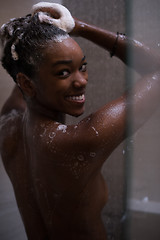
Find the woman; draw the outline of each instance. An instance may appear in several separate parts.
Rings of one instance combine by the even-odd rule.
[[[131,102],[127,97],[127,92],[119,98],[101,108],[75,125],[65,125],[65,113],[76,117],[83,114],[85,101],[85,91],[88,80],[86,64],[86,59],[80,47],[67,33],[48,22],[41,20],[39,10],[35,13],[19,19],[14,19],[2,28],[1,37],[4,48],[2,63],[4,67],[12,77],[16,83],[14,90],[1,111],[0,148],[4,165],[13,185],[17,202],[25,227],[27,235],[29,240],[36,239],[76,239],[101,240],[106,239],[106,233],[101,218],[101,211],[107,200],[107,188],[101,173],[101,168],[104,162],[113,151],[126,137],[125,130],[127,113],[127,109],[132,107],[135,118],[133,131],[136,131],[158,107],[160,86],[160,76],[159,72],[160,58],[148,48],[138,42],[129,40],[123,34],[115,34],[75,19],[75,26],[70,34],[85,38],[102,47],[126,63],[126,48],[131,46],[134,53],[134,60],[132,66],[142,77],[141,81],[136,83]],[[56,10],[41,8],[41,12],[49,12],[44,16],[60,17]]]

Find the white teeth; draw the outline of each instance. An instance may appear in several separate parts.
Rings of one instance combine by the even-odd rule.
[[[84,94],[83,94],[79,96],[69,96],[68,99],[71,100],[78,100],[76,101],[80,100],[79,101],[84,99]]]

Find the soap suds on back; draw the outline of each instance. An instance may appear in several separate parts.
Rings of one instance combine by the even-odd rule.
[[[6,123],[10,121],[14,121],[15,119],[19,114],[14,108],[9,114],[6,114],[0,117],[0,131],[3,127],[3,125],[4,127]]]

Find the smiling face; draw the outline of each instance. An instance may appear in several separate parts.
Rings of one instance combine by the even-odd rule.
[[[67,38],[61,42],[56,42],[50,43],[44,51],[44,60],[42,63],[36,76],[35,87],[36,85],[36,100],[39,105],[43,108],[48,110],[52,112],[56,111],[57,112],[65,113],[74,116],[80,116],[84,112],[85,94],[85,90],[88,79],[88,75],[86,67],[86,61],[82,51],[78,44],[71,38]]]

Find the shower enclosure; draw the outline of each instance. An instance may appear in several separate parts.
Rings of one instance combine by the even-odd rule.
[[[103,175],[108,185],[109,191],[109,196],[108,203],[103,210],[102,216],[104,224],[108,232],[108,240],[119,240],[123,239],[128,240],[160,240],[160,191],[159,187],[160,177],[160,111],[157,111],[155,115],[133,136],[125,141],[116,149],[105,163],[102,170]],[[131,0],[127,1],[123,0],[83,0],[79,1],[71,0],[66,0],[58,1],[52,0],[47,2],[56,2],[64,4],[71,11],[72,15],[85,21],[114,32],[118,31],[126,34],[140,41],[160,52],[160,4],[159,0]],[[140,77],[135,72],[127,68],[124,64],[114,57],[111,59],[109,53],[88,41],[80,38],[76,38],[85,53],[88,62],[89,80],[86,99],[86,111],[84,117],[106,103],[120,96],[128,85],[132,85]],[[0,240],[27,240],[22,222],[16,204],[12,187],[3,167],[2,163],[0,158]],[[21,16],[29,13],[31,6],[41,0],[30,0],[26,1],[18,0],[6,0],[1,3],[0,16],[0,23],[1,25],[10,18]],[[0,108],[12,89],[13,84],[10,78],[0,66]],[[68,116],[67,121],[68,123],[80,121]],[[128,125],[128,131],[132,126],[132,116],[130,116],[130,121]],[[128,58],[131,62],[133,56],[129,53]]]

